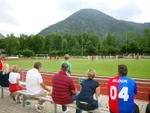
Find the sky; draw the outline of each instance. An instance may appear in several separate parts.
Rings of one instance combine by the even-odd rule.
[[[23,34],[29,35],[38,33],[43,29],[58,22],[63,20],[68,17],[72,14],[81,9],[89,8],[96,9],[108,15],[120,20],[124,20],[131,21],[139,23],[144,23],[149,22],[150,24],[150,0],[0,0],[0,33],[4,35],[5,36],[8,34],[12,33],[16,36],[20,36],[18,35]]]

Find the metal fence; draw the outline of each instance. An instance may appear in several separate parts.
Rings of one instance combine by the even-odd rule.
[[[150,79],[149,82],[140,82],[136,81],[136,85],[137,84],[150,85]],[[84,79],[85,78],[86,80],[87,76],[83,77],[79,77],[79,75],[75,75],[77,76],[71,76],[71,78],[74,78],[81,79],[79,78]],[[21,71],[22,79],[22,81],[25,81],[24,77],[25,78],[24,76],[27,71]],[[51,73],[44,73],[42,72],[39,74],[44,75],[52,76],[56,73],[49,74]],[[95,78],[95,80],[100,81],[108,81],[109,79],[110,78],[106,79]],[[144,80],[142,79],[135,79],[138,80]]]

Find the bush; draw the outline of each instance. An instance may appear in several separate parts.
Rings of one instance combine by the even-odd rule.
[[[32,50],[26,49],[22,51],[22,56],[23,54],[25,58],[26,57],[34,56],[34,52]]]

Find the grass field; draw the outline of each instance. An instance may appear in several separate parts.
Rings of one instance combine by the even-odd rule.
[[[121,59],[118,61],[115,59],[103,59],[105,60],[100,59],[97,61],[93,61],[86,59],[70,59],[70,63],[72,64],[72,73],[75,74],[87,74],[88,69],[92,68],[96,70],[97,76],[116,76],[117,74],[117,65],[120,64],[126,64],[128,67],[128,77],[131,78],[137,78],[146,79],[150,79],[150,59],[142,59],[138,60],[132,59]],[[20,68],[21,69],[29,70],[30,69],[33,67],[34,62],[40,61],[42,64],[42,66],[41,71],[52,72],[58,72],[60,69],[60,65],[63,60],[64,59],[59,59],[58,61],[54,60],[50,61],[51,60],[22,60],[8,61],[4,61],[4,63],[7,62],[10,66],[14,65],[18,65]]]

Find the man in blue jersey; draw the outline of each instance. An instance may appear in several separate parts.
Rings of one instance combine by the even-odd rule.
[[[134,95],[138,94],[137,93],[137,89],[135,81],[132,79],[130,79],[126,77],[128,72],[127,66],[123,64],[122,64],[118,66],[118,74],[119,74],[118,76],[113,78],[109,80],[108,85],[109,104],[110,110],[111,113],[134,113],[134,106],[135,108],[134,99]]]

